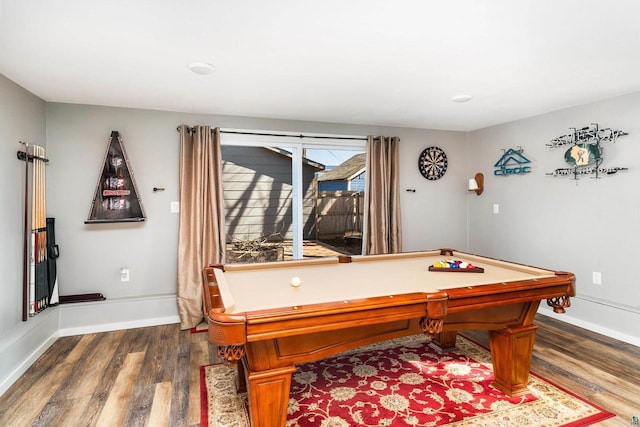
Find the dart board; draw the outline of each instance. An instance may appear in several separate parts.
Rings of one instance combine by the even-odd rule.
[[[443,177],[448,167],[447,157],[444,151],[438,147],[428,147],[421,152],[418,163],[419,169],[423,177],[429,180],[437,180]]]

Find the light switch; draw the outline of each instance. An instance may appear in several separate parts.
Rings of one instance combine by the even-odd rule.
[[[601,285],[602,283],[602,276],[601,272],[592,272],[592,280],[593,284],[597,285]]]

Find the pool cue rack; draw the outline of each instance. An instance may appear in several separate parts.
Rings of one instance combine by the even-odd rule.
[[[56,302],[51,300],[52,292],[50,288],[48,270],[48,252],[46,206],[46,179],[45,166],[49,161],[45,156],[45,150],[43,146],[20,141],[25,150],[17,152],[17,159],[25,163],[24,220],[23,277],[22,308],[22,319],[24,322]]]

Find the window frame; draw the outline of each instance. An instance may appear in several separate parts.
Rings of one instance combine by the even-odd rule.
[[[366,136],[313,133],[306,133],[282,131],[252,130],[243,129],[221,128],[221,145],[236,146],[284,148],[291,151],[292,155],[291,169],[292,179],[292,209],[293,259],[302,259],[303,255],[303,202],[301,190],[303,186],[303,153],[305,149],[338,150],[357,150],[366,151]],[[276,133],[279,135],[263,135]]]

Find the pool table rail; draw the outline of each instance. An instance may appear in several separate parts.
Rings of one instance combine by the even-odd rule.
[[[209,339],[219,346],[240,346],[248,343],[285,338],[360,327],[383,324],[419,318],[423,333],[432,336],[442,331],[443,320],[447,313],[448,293],[441,291],[426,293],[412,293],[294,306],[286,306],[275,309],[232,314],[226,313],[220,290],[216,281],[219,276],[215,274],[216,266],[206,266],[203,272],[205,305],[209,327]]]
[[[447,289],[448,299],[448,312],[453,313],[469,305],[473,305],[477,308],[481,308],[525,302],[535,300],[547,300],[547,304],[552,307],[556,313],[564,313],[566,308],[570,306],[570,297],[575,296],[575,277],[572,273],[564,272],[556,272],[556,276],[493,284]],[[496,298],[499,294],[500,298]]]

